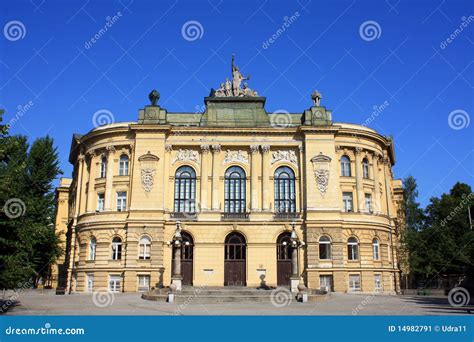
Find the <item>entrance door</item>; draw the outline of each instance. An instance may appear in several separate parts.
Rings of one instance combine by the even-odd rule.
[[[187,232],[182,232],[182,240],[183,238],[181,249],[181,265],[182,285],[193,285],[193,240],[190,234],[186,233]],[[173,263],[174,261],[174,253],[173,255]]]
[[[225,244],[225,252],[224,275],[224,286],[246,286],[246,245],[245,238],[239,233],[231,233],[226,237]]]
[[[277,258],[277,286],[290,286],[291,268],[291,254],[290,241],[291,233],[281,233],[277,240],[277,252],[276,250]]]

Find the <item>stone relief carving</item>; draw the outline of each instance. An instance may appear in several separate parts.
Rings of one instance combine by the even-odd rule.
[[[173,161],[173,165],[174,164],[178,161],[187,162],[194,162],[199,164],[199,153],[196,151],[188,149],[179,149]]]
[[[152,190],[154,182],[154,178],[156,171],[156,165],[160,158],[152,154],[148,150],[148,153],[139,157],[138,160],[140,164],[141,180],[143,188],[145,192],[149,192]]]
[[[272,153],[272,157],[271,164],[278,163],[276,162],[284,161],[292,163],[296,165],[298,164],[297,161],[297,157],[295,152],[291,150],[285,151],[279,150]]]
[[[247,164],[249,163],[247,152],[241,150],[235,151],[227,150],[225,156],[223,163],[239,162]]]
[[[316,156],[311,159],[313,166],[313,170],[318,189],[323,197],[328,189],[329,178],[329,174],[331,158],[320,153],[320,155]]]

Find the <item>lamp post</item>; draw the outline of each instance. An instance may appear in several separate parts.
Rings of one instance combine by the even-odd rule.
[[[298,286],[300,282],[299,269],[299,252],[298,254],[299,247],[304,246],[304,242],[300,241],[296,233],[295,227],[297,223],[293,222],[291,224],[292,230],[290,238],[290,244],[292,256],[291,259],[291,269],[290,284],[291,292],[298,292]]]
[[[181,221],[176,221],[176,230],[171,241],[174,255],[174,262],[172,270],[171,283],[176,285],[176,291],[181,291],[182,287],[181,263],[181,248],[182,244],[181,225]]]

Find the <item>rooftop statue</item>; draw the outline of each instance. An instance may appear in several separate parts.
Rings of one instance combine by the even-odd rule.
[[[253,90],[248,87],[247,83],[242,84],[243,81],[250,79],[250,76],[244,77],[240,71],[238,66],[235,65],[235,58],[232,54],[231,74],[232,72],[232,82],[227,77],[225,83],[221,83],[220,88],[213,92],[213,96],[218,97],[254,97],[258,96],[257,92]]]

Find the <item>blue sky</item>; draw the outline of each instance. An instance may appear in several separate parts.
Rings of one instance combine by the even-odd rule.
[[[310,93],[317,88],[323,95],[322,104],[333,111],[334,121],[363,124],[372,114],[375,106],[386,105],[369,125],[384,135],[394,136],[397,161],[394,169],[395,177],[402,178],[410,174],[418,180],[421,204],[426,205],[430,197],[448,191],[457,180],[474,186],[474,122],[470,122],[473,116],[474,54],[474,14],[472,1],[307,1],[134,1],[77,1],[27,0],[1,3],[0,12],[2,34],[0,38],[0,107],[6,108],[5,122],[15,119],[10,133],[27,135],[31,140],[49,133],[59,147],[61,165],[67,177],[71,174],[71,165],[67,162],[72,133],[87,133],[93,126],[93,114],[101,110],[111,111],[115,122],[137,120],[137,110],[148,103],[147,94],[155,87],[161,94],[160,104],[169,111],[196,111],[202,108],[204,98],[230,74],[230,54],[236,53],[236,61],[245,75],[251,74],[250,86],[267,98],[266,111],[302,112],[311,105]],[[108,17],[111,24],[103,34],[98,33],[106,26]],[[190,24],[190,31],[182,30]],[[193,24],[198,34],[193,35]]]

